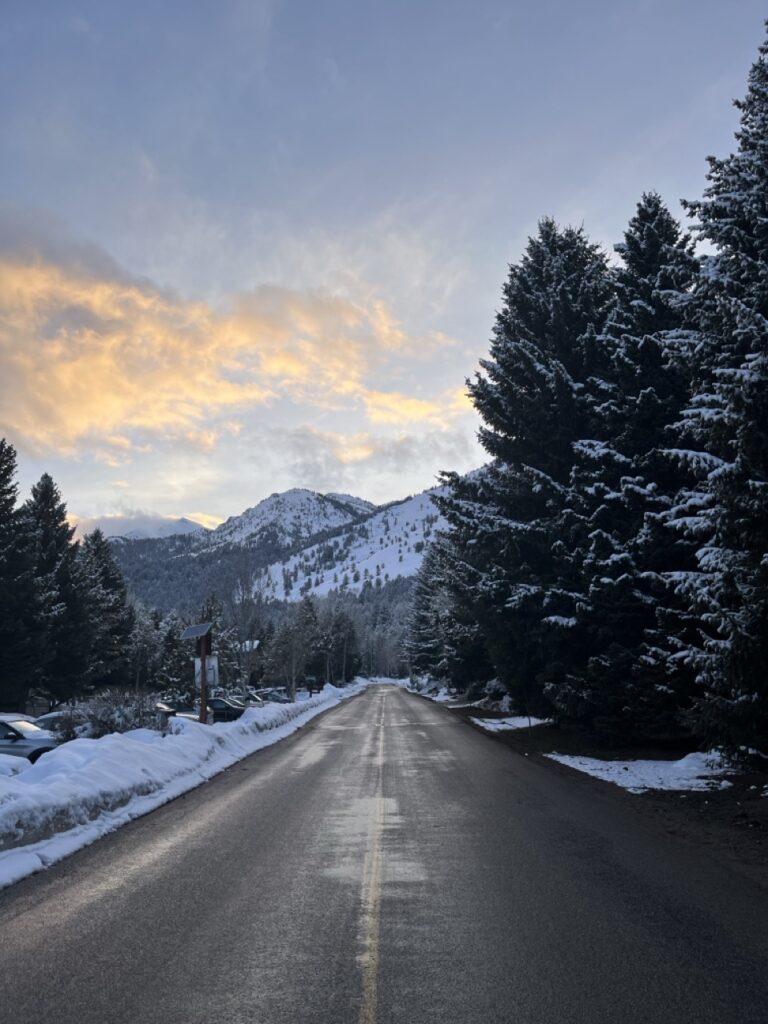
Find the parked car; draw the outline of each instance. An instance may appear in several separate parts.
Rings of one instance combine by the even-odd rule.
[[[67,732],[77,733],[83,731],[81,727],[86,726],[88,720],[87,715],[82,711],[76,708],[67,707],[45,713],[34,720],[34,724],[43,729],[54,733]]]
[[[229,699],[242,704],[246,707],[264,707],[264,701],[260,695],[254,692],[249,692],[244,696],[230,696]]]
[[[258,694],[265,702],[286,704],[291,702],[290,698],[285,690],[281,688],[270,688],[266,689],[258,690]]]
[[[55,748],[61,741],[58,736],[24,719],[10,719],[5,718],[0,721],[0,753],[16,756],[26,757],[33,763],[43,754]]]
[[[199,721],[200,708],[182,701],[171,700],[158,702],[155,706],[155,709],[166,724],[169,717],[176,717],[190,720]],[[208,708],[209,714],[211,713],[210,702]]]
[[[238,719],[243,714],[247,706],[231,698],[215,697],[208,698],[208,706],[213,712],[214,722],[227,721],[232,721]]]

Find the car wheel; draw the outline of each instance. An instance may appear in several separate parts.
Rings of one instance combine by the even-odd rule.
[[[38,750],[34,751],[28,755],[28,760],[33,764],[45,753],[54,748],[45,748],[47,749]]]

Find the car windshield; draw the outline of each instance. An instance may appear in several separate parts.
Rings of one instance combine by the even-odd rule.
[[[40,727],[30,722],[22,720],[7,721],[12,727],[23,733],[33,734],[34,733],[43,731]]]

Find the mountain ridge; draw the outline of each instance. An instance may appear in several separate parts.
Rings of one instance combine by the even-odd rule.
[[[297,601],[306,593],[322,597],[334,589],[359,592],[367,583],[379,587],[395,579],[414,576],[420,567],[426,543],[443,524],[431,497],[439,489],[435,488],[380,506],[349,494],[323,494],[303,488],[294,488],[282,493],[275,492],[237,516],[232,516],[214,530],[160,538],[122,538],[112,547],[132,592],[149,606],[192,613],[211,591],[224,597],[236,587],[245,588],[261,599]]]

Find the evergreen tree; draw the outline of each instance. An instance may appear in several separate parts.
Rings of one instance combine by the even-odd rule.
[[[97,603],[99,588],[93,588],[91,576],[80,546],[72,543],[60,559],[55,575],[55,586],[61,612],[54,620],[49,635],[51,639],[51,656],[46,665],[46,688],[53,703],[70,700],[90,689],[100,659],[97,650],[101,628],[100,607]]]
[[[67,522],[66,507],[58,488],[48,473],[34,486],[25,508],[35,529],[37,538],[35,572],[46,606],[45,664],[41,685],[53,703],[70,699],[80,692],[88,681],[94,643],[94,626],[82,567],[78,561],[78,545],[73,542],[74,528]]]
[[[412,605],[404,647],[404,652],[412,673],[427,675],[434,678],[443,678],[446,672],[446,655],[447,635],[450,630],[449,618],[450,596],[442,570],[441,547],[434,541],[427,548],[414,585]]]
[[[574,460],[567,514],[561,518],[559,550],[562,575],[560,590],[573,596],[569,614],[551,617],[551,645],[561,661],[547,691],[562,714],[595,727],[603,736],[657,735],[676,730],[681,692],[670,686],[663,670],[654,672],[647,642],[656,634],[656,605],[664,599],[667,543],[653,543],[645,520],[670,508],[668,493],[680,486],[680,475],[672,461],[661,454],[669,442],[669,428],[689,394],[680,351],[690,339],[682,327],[685,298],[696,268],[689,241],[655,192],[643,196],[617,250],[623,260],[615,275],[616,299],[598,342],[602,373],[588,379],[582,391],[583,425],[592,432],[573,446]]]
[[[551,669],[552,652],[544,645],[545,620],[559,615],[572,598],[556,588],[560,572],[555,544],[558,521],[566,508],[575,441],[584,436],[582,393],[586,381],[600,371],[601,357],[595,334],[602,330],[614,289],[604,254],[588,241],[581,230],[561,229],[549,219],[541,221],[537,237],[530,239],[520,264],[511,266],[494,332],[489,359],[481,361],[482,371],[467,387],[484,422],[478,437],[493,460],[483,472],[463,478],[446,473],[449,495],[435,499],[451,526],[450,541],[454,566],[453,588],[459,616],[476,624],[496,673],[521,711],[533,713],[549,708],[541,690]]]
[[[112,555],[109,543],[98,528],[85,537],[82,546],[82,560],[83,580],[87,588],[90,616],[94,626],[94,638],[89,676],[92,685],[100,687],[124,687],[132,683],[130,669],[131,640],[135,616],[129,603],[123,577]]]
[[[37,542],[34,527],[27,510],[17,508],[16,451],[5,439],[0,439],[0,652],[0,706],[16,711],[23,705],[29,689],[42,681],[45,661],[46,595],[36,576]]]
[[[694,713],[697,725],[706,739],[731,746],[765,746],[768,728],[768,329],[768,43],[764,43],[750,72],[746,99],[735,102],[740,114],[737,151],[724,159],[709,158],[708,184],[702,200],[686,204],[698,221],[698,234],[716,250],[705,257],[691,304],[701,333],[699,371],[695,395],[681,422],[681,440],[691,451],[688,459],[706,472],[706,485],[689,494],[678,518],[687,523],[699,543],[698,572],[687,575],[682,583],[702,619],[701,641],[694,653],[702,692]]]
[[[357,634],[353,619],[343,606],[338,594],[331,594],[325,600],[319,602],[318,621],[319,625],[318,642],[317,646],[321,654],[323,681],[337,685],[341,685],[352,680],[356,675],[360,665],[360,659]]]
[[[291,698],[295,699],[297,683],[301,682],[308,671],[313,675],[322,675],[324,668],[324,657],[320,647],[320,633],[315,606],[311,598],[306,594],[299,603],[291,606],[275,634],[268,653],[268,672],[281,679],[289,690]]]
[[[25,507],[30,514],[35,525],[38,543],[37,572],[40,577],[53,577],[62,559],[69,551],[75,530],[67,523],[66,506],[62,499],[59,489],[49,474],[45,473],[31,491],[31,497],[27,502]]]
[[[194,691],[193,661],[192,663],[193,649],[189,642],[180,640],[185,627],[183,621],[173,612],[160,621],[159,629],[161,640],[160,664],[158,670],[158,683],[163,689],[184,693]]]
[[[158,683],[164,648],[164,636],[160,629],[161,619],[159,612],[149,610],[139,602],[134,602],[132,606],[133,616],[133,624],[130,640],[130,677],[133,685],[137,691],[142,688],[150,688]]]
[[[494,670],[488,658],[485,642],[474,615],[461,606],[462,587],[457,587],[457,567],[453,559],[453,549],[449,538],[438,535],[428,547],[414,585],[412,602],[403,647],[410,672],[450,681],[454,686],[465,689],[485,683],[493,676]]]

